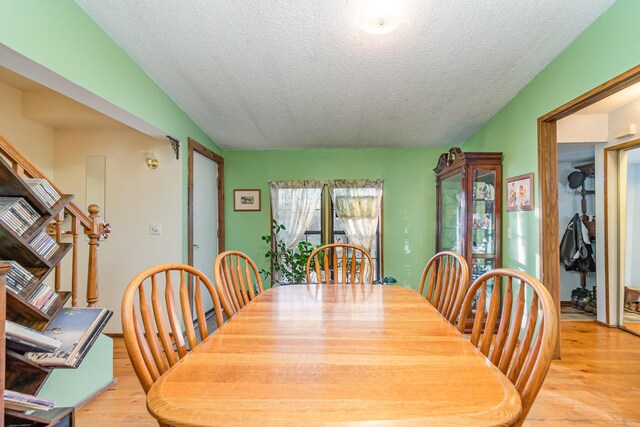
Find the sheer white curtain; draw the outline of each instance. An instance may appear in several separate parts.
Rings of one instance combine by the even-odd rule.
[[[370,254],[375,242],[379,222],[383,184],[383,180],[334,180],[327,183],[336,213],[342,224],[345,232],[350,242],[365,249]]]
[[[272,211],[273,219],[279,224],[284,225],[285,229],[278,232],[275,237],[279,242],[283,242],[288,249],[295,246],[307,229],[313,218],[314,213],[320,208],[323,183],[322,181],[308,181],[299,180],[295,181],[273,181],[269,183],[270,187]]]

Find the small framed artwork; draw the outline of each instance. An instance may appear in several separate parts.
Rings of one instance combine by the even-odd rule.
[[[534,194],[533,173],[525,174],[506,179],[507,201],[507,211],[529,211],[534,209]]]
[[[261,211],[261,189],[235,189],[234,192],[234,211]]]

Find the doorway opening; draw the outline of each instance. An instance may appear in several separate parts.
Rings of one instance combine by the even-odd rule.
[[[558,121],[594,104],[635,84],[640,82],[640,65],[639,65],[546,114],[538,119],[538,143],[541,210],[540,239],[542,280],[554,299],[559,313],[560,311],[560,262],[558,206],[558,150],[557,129]],[[600,245],[596,255],[604,264],[597,277],[602,279],[597,298],[599,305],[597,322],[609,326],[613,326],[612,303],[615,292],[614,286],[609,286],[610,261],[617,258],[609,256],[612,248],[606,215],[608,202],[607,198],[608,188],[606,181],[606,164],[607,156],[601,153],[607,149],[603,146],[596,149],[596,168],[604,155],[604,169],[600,179],[596,176],[596,189],[599,185],[605,195],[596,207],[604,213],[603,221],[597,225],[597,233],[602,235],[604,244]],[[554,357],[560,358],[559,336]],[[614,145],[610,141],[604,144]]]
[[[558,122],[558,204],[560,235],[559,243],[561,260],[560,279],[560,288],[561,320],[580,321],[595,321],[597,313],[597,297],[595,252],[596,238],[595,215],[595,147],[593,143],[575,142],[573,140],[592,139],[592,137],[577,137],[567,132],[572,128],[565,125],[572,116]]]

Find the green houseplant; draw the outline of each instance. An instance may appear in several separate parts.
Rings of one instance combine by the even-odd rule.
[[[265,254],[265,258],[269,258],[271,266],[271,270],[260,269],[266,281],[273,275],[274,284],[280,285],[306,282],[306,264],[309,257],[317,247],[306,241],[300,241],[292,248],[287,248],[283,242],[277,240],[273,243],[273,238],[282,230],[286,229],[284,225],[279,224],[274,219],[272,222],[272,233],[260,237],[265,243],[269,244],[269,249]]]

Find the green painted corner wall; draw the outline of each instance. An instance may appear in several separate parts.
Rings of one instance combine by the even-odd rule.
[[[0,17],[4,18],[0,30],[0,43],[50,70],[177,138],[181,141],[181,150],[183,193],[183,259],[186,263],[187,236],[187,137],[191,137],[219,154],[222,151],[175,103],[92,19],[74,0],[43,1],[37,0],[2,0],[0,4]]]
[[[268,182],[272,180],[311,179],[371,179],[380,178],[384,180],[383,208],[383,240],[384,274],[395,277],[403,285],[417,288],[421,273],[427,261],[435,252],[435,175],[433,171],[439,155],[445,150],[441,148],[429,149],[385,149],[286,150],[278,151],[225,151],[225,195],[226,248],[244,251],[257,263],[259,268],[268,268],[264,255],[268,247],[259,237],[270,232],[270,214]],[[233,189],[254,189],[261,189],[262,203],[261,212],[233,212]]]
[[[537,191],[538,174],[537,119],[541,116],[640,63],[640,28],[637,23],[640,18],[640,2],[635,0],[618,0],[511,100],[480,130],[463,144],[463,151],[500,151],[504,153],[503,179],[534,171]],[[522,269],[539,277],[540,263],[540,205],[536,202],[536,211],[503,213],[503,236],[507,237],[507,229],[512,228],[512,238],[503,238],[503,266]]]

